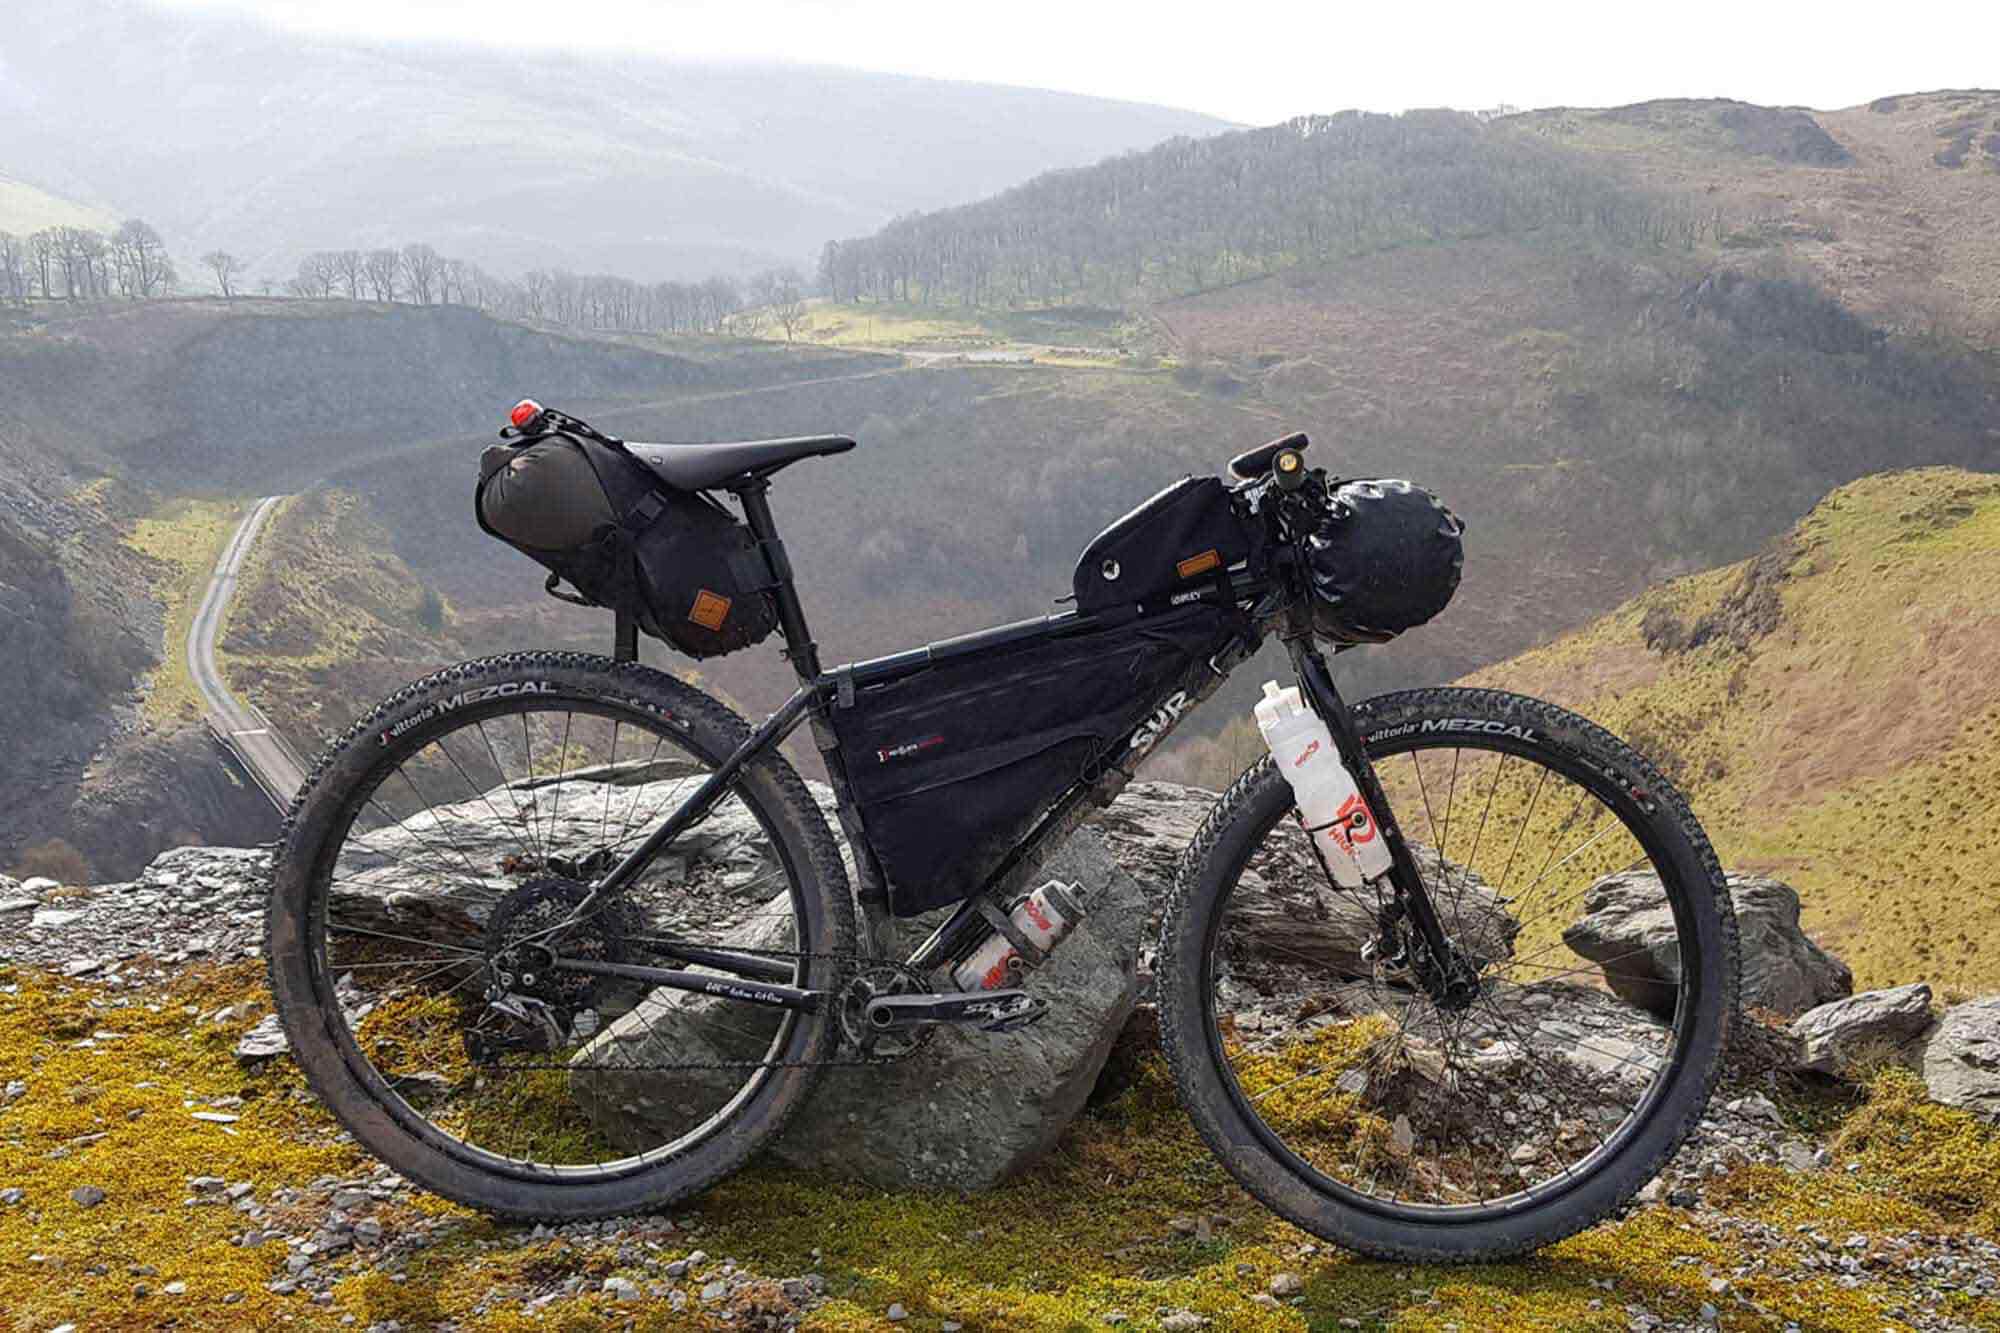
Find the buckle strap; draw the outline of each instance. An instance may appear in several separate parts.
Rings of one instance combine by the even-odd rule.
[[[1048,957],[1047,952],[1025,934],[1012,919],[1011,914],[1004,910],[988,895],[982,893],[976,903],[983,918],[1017,950],[1026,966],[1031,968],[1040,966]]]

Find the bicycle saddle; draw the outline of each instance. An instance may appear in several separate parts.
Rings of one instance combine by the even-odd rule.
[[[765,477],[802,458],[842,453],[854,449],[856,441],[843,435],[789,437],[750,441],[684,444],[627,442],[625,448],[671,487],[684,490],[704,490],[755,477]]]

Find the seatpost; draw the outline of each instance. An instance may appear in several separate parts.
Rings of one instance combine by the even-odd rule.
[[[775,582],[773,590],[781,628],[787,644],[787,654],[800,681],[809,684],[819,678],[820,668],[817,647],[811,637],[793,581],[793,571],[783,544],[777,534],[768,502],[769,479],[759,476],[731,488],[741,501],[747,523],[765,555]]]

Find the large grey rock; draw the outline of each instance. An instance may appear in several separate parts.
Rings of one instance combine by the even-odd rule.
[[[1586,890],[1582,905],[1585,916],[1564,930],[1564,941],[1579,954],[1600,964],[1614,993],[1663,1017],[1672,1015],[1680,973],[1679,939],[1659,876],[1650,872],[1630,872],[1603,878]],[[1847,966],[1812,942],[1800,928],[1800,900],[1789,886],[1767,877],[1731,873],[1725,878],[1738,922],[1742,964],[1741,1004],[1765,1008],[1789,1018],[1852,993],[1852,975]]]
[[[1249,864],[1232,895],[1228,923],[1242,947],[1269,956],[1279,956],[1320,973],[1359,978],[1372,972],[1361,951],[1380,934],[1373,894],[1333,890],[1303,837],[1268,839]],[[1155,910],[1167,903],[1182,857],[1218,798],[1214,793],[1167,783],[1138,783],[1128,787],[1115,804],[1094,820],[1121,865],[1139,880]],[[1496,892],[1477,875],[1456,863],[1441,862],[1432,848],[1417,843],[1412,850],[1444,918],[1458,934],[1460,944],[1495,960],[1510,956],[1519,925],[1501,906]]]
[[[894,1064],[831,1070],[771,1151],[792,1166],[891,1188],[986,1189],[1025,1168],[1049,1149],[1084,1103],[1137,996],[1136,964],[1147,903],[1139,885],[1114,862],[1101,837],[1086,827],[1050,858],[1045,875],[1081,884],[1091,900],[1090,914],[1025,986],[1052,1004],[1038,1024],[1006,1035],[938,1029],[914,1055]],[[769,1026],[743,1024],[743,1007],[676,994],[650,996],[577,1055],[577,1063],[644,1065],[657,1052],[681,1061],[748,1056],[768,1041]],[[657,1145],[663,1133],[686,1129],[688,1113],[742,1082],[741,1071],[675,1071],[650,1081],[642,1075],[607,1076],[573,1071],[571,1085],[601,1131],[626,1146]],[[933,918],[903,924],[898,944],[907,951],[935,925]]]
[[[1892,1054],[1910,1043],[1931,1025],[1932,992],[1926,984],[1919,983],[1866,992],[1818,1006],[1803,1013],[1789,1027],[1800,1043],[1798,1069],[1830,1074],[1849,1073],[1857,1059],[1878,1054]]]
[[[1922,1074],[1931,1096],[1939,1102],[1979,1114],[2000,1123],[2000,994],[1963,1003],[1948,1010],[1924,1043],[1921,1061]]]
[[[581,770],[558,780],[537,777],[499,786],[466,800],[427,809],[354,838],[343,848],[331,895],[331,912],[344,926],[460,943],[482,930],[493,906],[522,881],[519,864],[543,855],[584,858],[611,842],[633,843],[637,834],[679,807],[691,789],[695,773],[686,761],[657,761]],[[698,825],[688,830],[634,882],[627,894],[658,929],[675,923],[657,914],[689,910],[698,894],[705,924],[741,916],[783,883],[765,834],[741,800],[726,800]]]

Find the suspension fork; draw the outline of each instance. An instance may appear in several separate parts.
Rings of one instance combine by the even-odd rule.
[[[1436,967],[1439,979],[1454,976],[1453,956],[1440,919],[1409,846],[1383,790],[1348,709],[1337,690],[1325,658],[1314,646],[1294,643],[1289,646],[1307,700],[1329,728],[1341,758],[1356,783],[1378,831],[1392,854],[1390,881]]]

